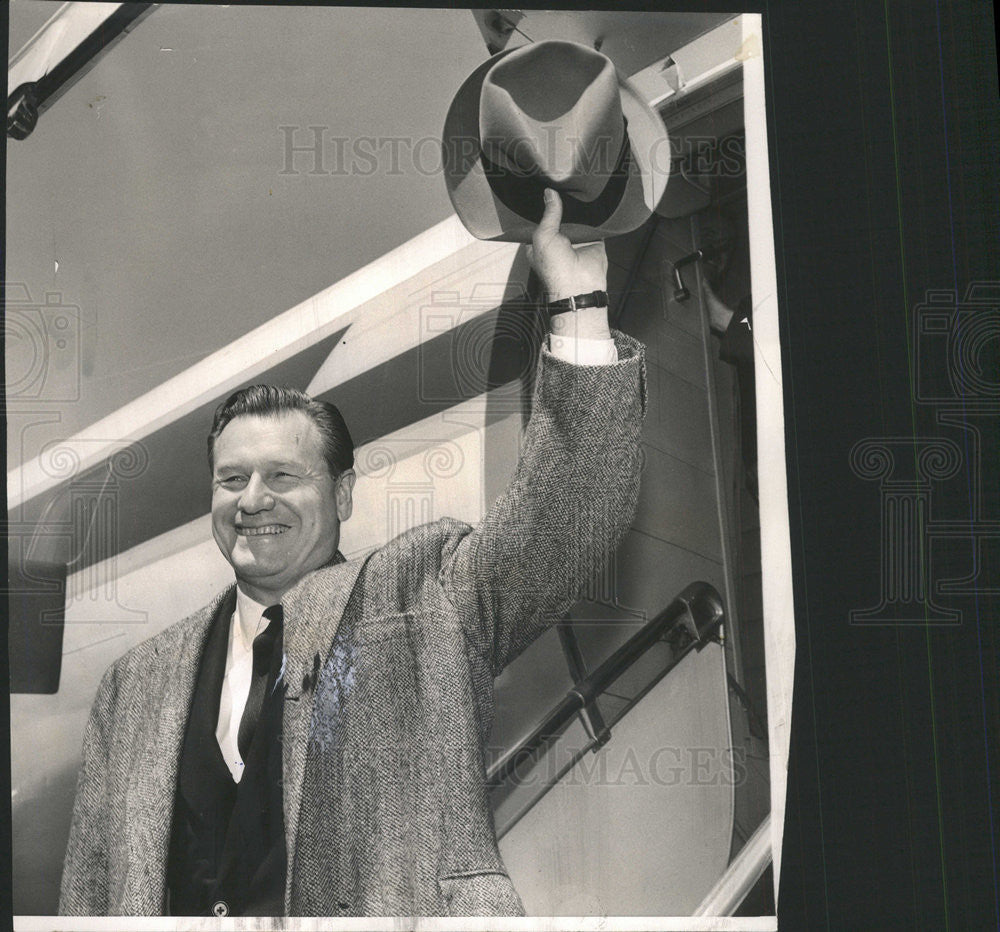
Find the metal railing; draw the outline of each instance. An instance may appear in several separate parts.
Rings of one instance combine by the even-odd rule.
[[[574,755],[498,833],[500,837],[512,828],[584,754],[606,744],[611,736],[611,727],[688,654],[715,639],[725,616],[722,600],[714,586],[704,582],[694,582],[678,594],[665,609],[610,655],[600,666],[576,683],[525,738],[487,769],[488,783],[495,789],[515,778],[520,768],[529,766],[548,746],[558,738],[577,715],[581,715],[590,739],[587,745]],[[657,643],[664,643],[670,647],[670,658],[659,667],[657,675],[621,709],[610,724],[605,724],[594,703],[603,694],[651,648]]]
[[[36,126],[39,117],[85,74],[118,42],[159,4],[133,2],[119,3],[64,3],[42,28],[12,59],[8,67],[7,137],[22,140],[28,137]]]

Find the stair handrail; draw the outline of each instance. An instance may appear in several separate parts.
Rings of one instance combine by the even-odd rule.
[[[490,785],[499,785],[516,773],[518,767],[536,755],[577,714],[583,711],[659,640],[664,640],[674,648],[672,662],[664,668],[661,675],[665,675],[692,650],[700,649],[712,639],[725,617],[725,609],[719,592],[708,582],[692,582],[672,600],[667,607],[622,645],[592,672],[574,685],[530,734],[487,769],[487,780]],[[610,736],[608,731],[604,736],[596,736],[595,743],[604,745]]]

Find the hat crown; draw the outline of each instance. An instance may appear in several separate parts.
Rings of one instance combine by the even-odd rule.
[[[561,192],[563,211],[560,229],[572,243],[587,242],[633,231],[647,219],[666,185],[670,163],[669,141],[663,121],[638,90],[617,71],[609,58],[587,46],[565,41],[544,41],[501,52],[478,66],[461,85],[447,113],[442,140],[444,179],[455,211],[470,233],[483,240],[529,243],[544,213],[544,189],[549,186]]]
[[[492,162],[504,169],[527,176],[540,176],[557,189],[587,202],[600,194],[615,167],[626,139],[617,73],[611,60],[598,52],[573,43],[550,41],[526,46],[501,59],[486,74],[481,88],[479,125],[482,150]]]

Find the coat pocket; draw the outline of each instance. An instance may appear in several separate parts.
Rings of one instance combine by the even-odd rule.
[[[505,872],[497,870],[459,872],[439,876],[438,881],[447,915],[455,917],[470,916],[524,916],[524,907],[509,877]]]
[[[388,640],[406,640],[412,637],[414,624],[414,613],[407,612],[397,614],[380,616],[368,619],[362,619],[354,628],[351,639],[356,646],[376,645]]]

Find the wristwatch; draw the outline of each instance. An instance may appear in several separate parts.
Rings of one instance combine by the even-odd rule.
[[[571,297],[550,302],[543,305],[550,316],[557,314],[593,307],[605,307],[609,304],[607,292],[602,290],[596,290],[585,294],[577,295]]]

